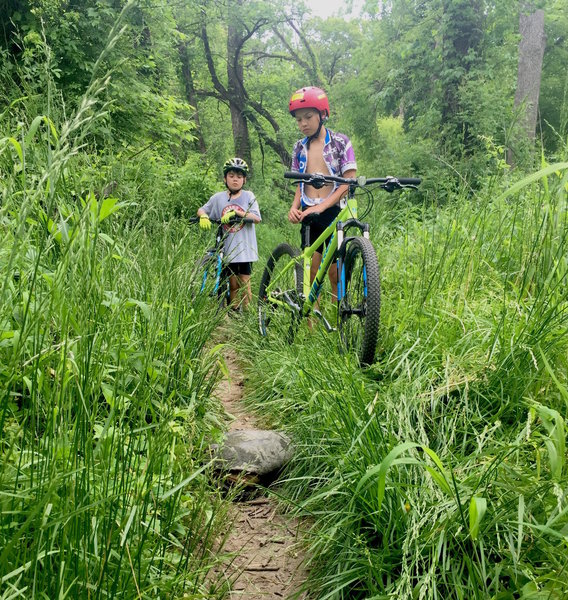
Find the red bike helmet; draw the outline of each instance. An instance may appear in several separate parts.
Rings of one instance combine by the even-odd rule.
[[[310,108],[318,110],[323,118],[330,117],[329,103],[328,98],[324,90],[320,88],[312,86],[308,86],[297,90],[292,96],[289,102],[289,111],[293,117],[295,111],[302,108]]]

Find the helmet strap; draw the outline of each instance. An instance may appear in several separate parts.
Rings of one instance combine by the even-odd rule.
[[[318,138],[325,120],[322,116],[320,111],[319,113],[319,123],[318,127],[316,131],[312,136],[308,137],[307,143],[306,145],[307,149],[309,149],[311,141],[316,139]]]

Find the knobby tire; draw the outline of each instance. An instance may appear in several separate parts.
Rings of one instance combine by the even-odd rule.
[[[343,265],[340,284],[342,288],[342,296],[338,308],[338,324],[341,340],[345,347],[356,352],[362,366],[373,364],[378,340],[380,313],[380,277],[378,261],[374,247],[368,239],[361,237],[354,237],[346,241],[340,252],[343,259]]]
[[[211,253],[201,259],[197,270],[201,274],[199,282],[200,288],[200,293],[207,293],[211,296],[213,296],[214,287],[217,282],[217,277],[218,259],[217,255]],[[229,307],[230,301],[229,283],[228,278],[221,277],[216,291],[217,303],[217,311],[223,310]]]
[[[275,249],[268,260],[261,279],[259,291],[258,308],[259,327],[261,335],[268,336],[268,330],[277,330],[276,322],[282,323],[287,330],[286,335],[288,343],[292,342],[298,325],[299,315],[289,306],[283,306],[274,304],[269,301],[267,289],[271,283],[276,279],[282,270],[289,262],[300,254],[299,250],[286,243],[281,243]],[[283,300],[286,296],[300,306],[300,295],[302,288],[302,269],[299,262],[279,281],[276,288],[270,291],[271,296]]]

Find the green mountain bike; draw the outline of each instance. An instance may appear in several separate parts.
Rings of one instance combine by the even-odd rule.
[[[280,243],[269,257],[260,282],[258,309],[260,335],[267,336],[272,329],[279,335],[284,329],[291,343],[301,319],[314,315],[320,319],[328,332],[338,330],[343,347],[356,352],[361,365],[373,364],[378,338],[380,315],[380,274],[376,252],[369,238],[369,225],[358,218],[358,205],[355,191],[362,190],[368,194],[369,203],[362,220],[373,207],[372,185],[376,185],[388,192],[410,188],[415,190],[422,180],[416,178],[345,178],[328,175],[285,172],[284,177],[298,182],[302,181],[318,189],[329,183],[348,184],[348,194],[342,201],[342,209],[336,218],[315,242],[301,252],[287,243]],[[330,323],[319,309],[317,302],[328,271],[335,264],[338,271],[337,315],[335,324]],[[330,235],[328,243],[324,246],[321,263],[313,281],[309,281],[311,259],[316,250]],[[304,221],[307,229],[313,216],[309,215]]]

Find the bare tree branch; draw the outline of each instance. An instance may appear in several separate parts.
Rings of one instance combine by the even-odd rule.
[[[293,20],[289,18],[287,22],[292,29],[298,36],[302,42],[311,59],[312,68],[309,70],[311,73],[314,80],[313,84],[316,85],[322,86],[322,79],[320,75],[320,71],[318,62],[317,58],[314,53],[309,42],[301,29],[297,27]]]
[[[247,61],[247,66],[254,64],[254,63],[263,59],[267,59],[282,60],[295,63],[297,62],[296,58],[289,55],[281,54],[274,54],[266,52],[256,51],[250,51],[252,52],[243,53],[244,56],[253,58],[248,62]]]
[[[279,157],[283,165],[290,165],[290,154],[282,143],[269,137],[258,120],[255,114],[249,111],[247,113],[247,118],[252,124],[257,134],[264,142],[267,145],[273,149]]]
[[[216,91],[207,90],[201,89],[196,89],[195,92],[196,95],[202,97],[210,97],[215,99],[219,101],[225,105],[229,107],[229,100]]]
[[[251,107],[260,115],[266,119],[270,124],[277,134],[280,130],[279,125],[268,111],[259,103],[255,101],[248,98],[248,102]]]
[[[291,60],[301,66],[305,71],[309,73],[313,76],[313,74],[311,66],[299,56],[284,37],[277,29],[273,29],[275,35],[279,38],[290,54]]]
[[[328,83],[328,85],[331,85],[334,78],[337,73],[336,72],[336,68],[339,63],[341,56],[339,53],[335,53],[332,58],[327,79]]]
[[[238,64],[240,59],[243,46],[259,29],[268,23],[268,19],[259,19],[250,30],[245,26],[247,34],[240,39],[235,49],[235,53],[233,63],[233,68],[236,75],[236,78],[244,96],[248,99],[248,94],[244,86],[244,83],[239,73]]]
[[[200,36],[203,42],[205,51],[205,55],[208,68],[213,84],[220,96],[227,101],[229,100],[229,93],[218,78],[213,60],[205,21],[203,21],[201,27]]]

